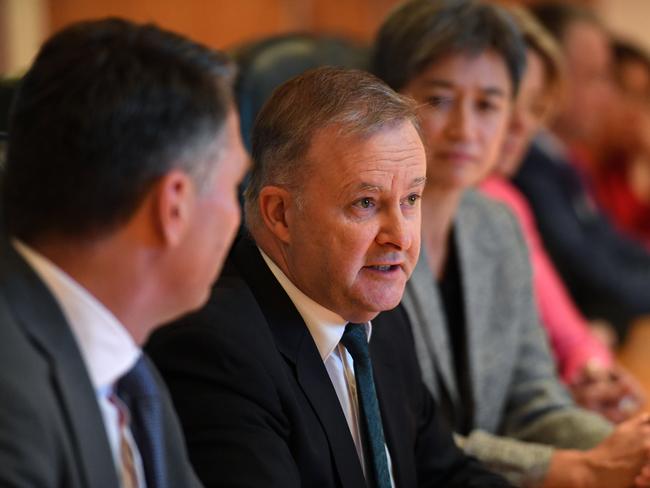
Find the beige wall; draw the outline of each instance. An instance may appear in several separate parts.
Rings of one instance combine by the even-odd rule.
[[[2,38],[2,54],[0,58],[0,71],[7,75],[16,75],[28,67],[38,48],[47,34],[49,29],[48,8],[48,0],[0,0],[0,34]]]
[[[636,41],[644,47],[650,52],[650,0],[598,0],[597,8],[603,20],[610,28],[615,33],[629,40]]]

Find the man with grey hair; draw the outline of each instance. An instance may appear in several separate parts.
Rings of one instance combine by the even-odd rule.
[[[420,197],[425,179],[425,156],[412,103],[367,73],[323,67],[296,78],[279,87],[259,115],[253,134],[254,171],[246,197],[248,225],[252,239],[244,237],[234,248],[222,279],[217,284],[207,307],[157,332],[148,347],[168,382],[187,437],[190,458],[206,486],[327,487],[413,487],[418,486],[497,487],[510,485],[458,451],[421,379],[410,331],[402,312],[386,312],[390,319],[383,328],[370,324],[379,313],[396,307],[419,253]]]

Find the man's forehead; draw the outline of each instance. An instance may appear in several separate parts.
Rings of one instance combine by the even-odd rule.
[[[380,192],[389,190],[382,183],[363,180],[364,175],[360,175],[359,181],[356,185],[352,182],[352,189],[364,192]],[[408,188],[412,189],[424,186],[426,180],[426,176],[415,176],[411,178],[406,178],[406,183]],[[384,176],[383,173],[378,172],[377,176]]]

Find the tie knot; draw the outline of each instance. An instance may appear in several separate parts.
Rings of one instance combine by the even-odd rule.
[[[341,341],[352,357],[355,362],[362,361],[369,361],[369,356],[368,341],[364,324],[354,323],[348,323],[342,336]]]
[[[132,368],[118,380],[116,387],[117,394],[125,401],[137,399],[154,398],[158,397],[157,385],[150,368],[142,355]]]

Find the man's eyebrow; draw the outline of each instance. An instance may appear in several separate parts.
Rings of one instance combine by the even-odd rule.
[[[370,183],[362,182],[356,188],[357,191],[368,192],[380,192],[384,191],[384,187],[380,185]],[[412,188],[422,186],[426,181],[426,176],[422,176],[414,179],[410,182],[409,188]]]
[[[418,177],[411,181],[410,188],[418,187],[419,186],[423,186],[426,182],[427,179],[426,176],[421,176],[423,177]]]
[[[378,192],[384,191],[384,187],[380,185],[363,182],[362,182],[355,188],[359,191]]]

